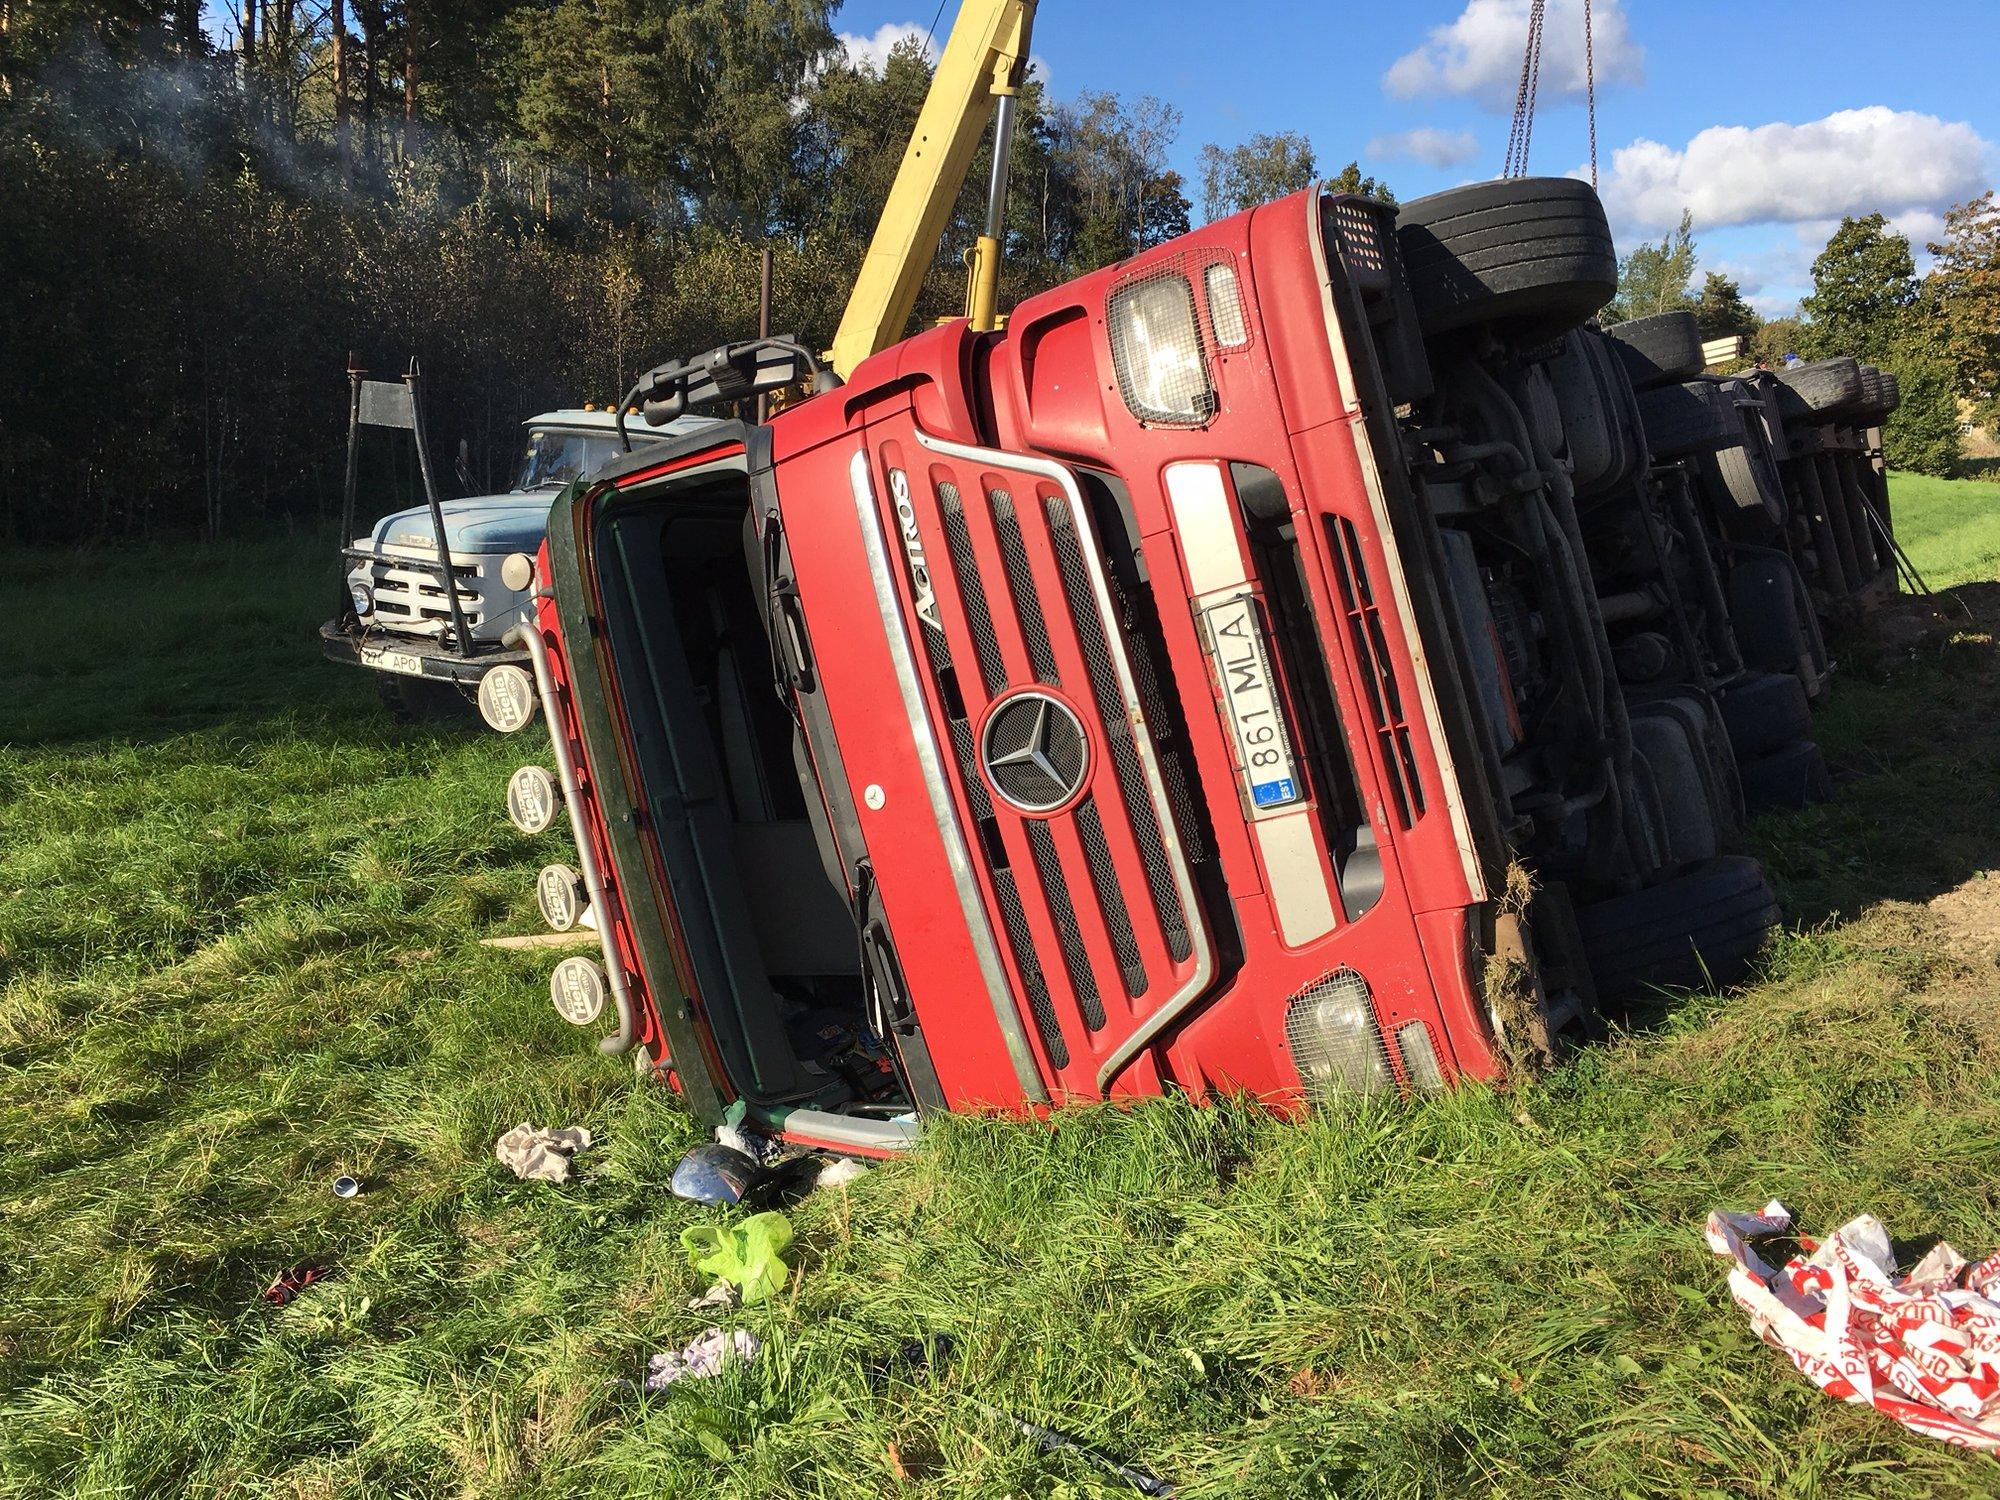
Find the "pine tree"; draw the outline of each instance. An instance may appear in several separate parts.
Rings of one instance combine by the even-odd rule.
[[[1708,272],[1704,279],[1702,290],[1693,310],[1704,341],[1736,336],[1750,339],[1763,325],[1763,320],[1744,299],[1738,282],[1718,272]]]

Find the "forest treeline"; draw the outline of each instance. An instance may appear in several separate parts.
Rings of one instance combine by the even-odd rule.
[[[435,454],[447,474],[462,441],[475,484],[501,480],[518,445],[521,418],[554,405],[612,401],[648,363],[755,331],[760,250],[774,250],[776,326],[828,339],[930,78],[926,49],[913,39],[873,63],[848,56],[827,0],[245,0],[220,42],[203,28],[199,0],[0,0],[0,259],[0,540],[89,541],[325,523],[339,504],[348,353],[389,378],[421,358]],[[1185,231],[1191,203],[1166,158],[1180,119],[1166,104],[1093,93],[1057,102],[1031,83],[1013,150],[1007,285],[1015,296]],[[953,251],[974,232],[980,164],[935,266],[918,317],[954,311],[963,281]],[[1251,161],[1208,185],[1212,208],[1265,185]]]
[[[613,402],[646,365],[755,331],[760,251],[774,252],[776,327],[828,341],[930,79],[929,50],[915,37],[872,59],[851,54],[834,29],[838,0],[220,0],[0,0],[0,543],[84,542],[194,534],[220,539],[280,526],[329,526],[340,501],[348,354],[389,379],[420,358],[437,467],[478,489],[505,482],[526,416],[560,404]],[[2000,416],[2000,213],[1991,194],[1953,210],[1927,277],[1880,216],[1844,222],[1818,264],[1803,318],[1764,326],[1723,276],[1695,288],[1690,229],[1625,261],[1618,314],[1696,307],[1707,331],[1749,334],[1760,352],[1857,352],[1902,371],[1908,404],[1890,437],[1903,464],[1947,473],[1957,461],[1961,415]],[[1196,207],[1211,218],[1301,187],[1321,170],[1307,139],[1289,132],[1203,147],[1195,186],[1168,166],[1181,118],[1170,104],[1091,91],[1057,100],[1031,75],[1012,151],[1005,294],[1010,300],[1184,232]],[[917,321],[956,311],[986,173],[976,161],[916,312]],[[1350,162],[1335,183],[1392,198]]]

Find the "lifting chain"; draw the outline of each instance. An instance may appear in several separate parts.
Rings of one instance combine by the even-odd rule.
[[[1527,38],[1502,176],[1521,177],[1527,174],[1538,87],[1546,6],[1546,0],[1530,0]],[[1598,187],[1598,153],[1595,99],[1593,0],[1583,0],[1583,11],[1591,186]]]

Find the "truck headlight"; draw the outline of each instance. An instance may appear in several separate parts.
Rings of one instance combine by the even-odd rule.
[[[534,581],[534,561],[528,554],[518,552],[509,555],[501,562],[499,572],[501,581],[506,588],[515,592],[526,591]]]
[[[371,586],[367,582],[353,581],[350,585],[350,596],[357,616],[364,617],[373,613],[375,601]]]
[[[1367,981],[1351,969],[1339,969],[1295,994],[1287,1003],[1284,1025],[1286,1040],[1308,1097],[1319,1104],[1341,1093],[1367,1094],[1395,1087]]]
[[[1170,426],[1202,426],[1214,415],[1218,404],[1208,374],[1192,285],[1183,275],[1169,274],[1144,278],[1114,293],[1108,304],[1109,336],[1116,375],[1128,409],[1141,421]]]
[[[529,835],[540,834],[552,825],[561,799],[561,790],[554,776],[545,767],[530,764],[517,768],[508,781],[506,799],[509,820],[520,831]]]

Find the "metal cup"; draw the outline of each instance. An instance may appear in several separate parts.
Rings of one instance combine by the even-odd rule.
[[[333,1194],[340,1199],[352,1199],[359,1196],[362,1190],[360,1180],[351,1175],[343,1174],[336,1177],[332,1184]]]

